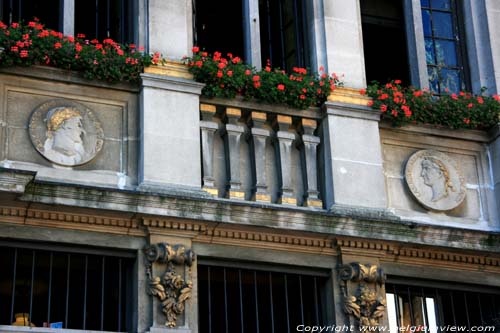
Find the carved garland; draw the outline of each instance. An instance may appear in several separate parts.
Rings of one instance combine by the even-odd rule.
[[[384,297],[380,296],[380,288],[385,283],[386,277],[383,271],[375,265],[364,265],[357,263],[346,264],[339,267],[339,276],[342,281],[341,288],[343,294],[344,308],[345,313],[356,318],[360,328],[375,327],[379,326],[380,320],[384,315],[386,304]],[[354,285],[352,294],[349,294],[348,282]]]
[[[148,262],[146,271],[149,281],[148,294],[155,296],[159,299],[162,305],[162,311],[165,315],[167,319],[165,325],[168,327],[176,327],[177,316],[184,312],[185,302],[191,297],[192,285],[192,281],[186,281],[175,270],[174,264],[181,265],[185,264],[190,267],[195,259],[194,253],[190,250],[186,250],[183,245],[170,245],[166,243],[160,243],[148,246],[144,250]],[[167,268],[162,277],[152,277],[152,267],[155,262],[163,263],[167,263]]]

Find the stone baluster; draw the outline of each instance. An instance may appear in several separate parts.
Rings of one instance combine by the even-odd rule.
[[[215,185],[214,168],[214,134],[219,128],[219,124],[214,119],[216,112],[216,105],[200,104],[201,119],[200,124],[202,143],[202,154],[203,176],[203,184],[202,189],[215,196],[218,196],[218,191]]]
[[[245,198],[244,192],[242,189],[242,185],[240,177],[240,148],[242,135],[245,133],[245,126],[240,122],[241,116],[241,110],[236,108],[231,108],[227,107],[226,112],[228,122],[225,127],[225,133],[221,133],[221,135],[227,135],[228,152],[229,180],[228,199],[239,199],[244,200]]]
[[[306,119],[301,119],[301,126],[303,130],[302,141],[304,151],[305,163],[304,167],[306,179],[304,183],[306,184],[306,192],[304,196],[306,207],[322,208],[322,202],[319,198],[319,193],[317,179],[317,174],[318,170],[317,165],[317,148],[321,139],[313,134],[317,127],[317,123],[316,120]]]
[[[278,157],[277,160],[281,178],[281,194],[280,203],[287,205],[296,205],[297,203],[292,182],[292,149],[295,138],[295,133],[292,132],[290,128],[292,124],[292,118],[289,116],[278,115],[275,121],[275,125],[277,130],[276,135]]]
[[[263,202],[270,203],[271,201],[267,180],[266,149],[271,133],[270,129],[267,128],[266,121],[267,118],[266,113],[260,112],[251,112],[248,122],[252,127],[246,139],[253,142],[253,150],[255,165],[255,179],[256,181],[255,194],[253,199],[258,202]]]

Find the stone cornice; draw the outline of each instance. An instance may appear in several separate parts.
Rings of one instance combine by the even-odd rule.
[[[500,255],[488,253],[470,253],[469,251],[445,250],[434,247],[425,247],[414,245],[409,245],[393,242],[383,242],[357,239],[353,238],[336,238],[336,244],[339,248],[342,255],[347,255],[369,257],[377,258],[381,262],[395,262],[403,264],[465,270],[471,271],[486,270],[500,273]]]
[[[0,205],[0,222],[47,227],[55,227],[64,229],[96,231],[101,232],[139,236],[144,236],[145,234],[139,219],[132,217],[107,216],[102,214],[81,212],[76,213],[72,212],[54,210],[49,207],[36,206],[32,207],[30,205],[22,206],[6,206]]]
[[[0,74],[29,77],[44,80],[48,80],[52,82],[56,81],[71,84],[82,85],[114,90],[119,90],[134,93],[138,93],[140,89],[138,84],[124,82],[114,83],[110,83],[100,80],[89,80],[84,78],[81,74],[77,72],[46,66],[32,66],[28,67],[5,67],[0,69]]]
[[[310,210],[306,208],[286,207],[276,205],[247,202],[243,203],[221,199],[194,198],[143,193],[111,189],[100,189],[42,182],[42,181],[29,184],[21,200],[29,202],[35,202],[136,213],[166,217],[190,219],[208,222],[222,222],[233,225],[259,226],[276,229],[320,233],[328,235],[354,237],[384,241],[395,241],[405,243],[469,250],[489,251],[500,253],[500,233],[491,232],[430,225],[413,222],[403,221],[388,213],[359,208],[349,208],[335,207],[329,212]]]

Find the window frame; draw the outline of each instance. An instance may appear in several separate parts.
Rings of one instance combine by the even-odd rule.
[[[302,1],[301,16],[304,21],[303,24],[307,29],[299,39],[304,39],[302,47],[309,49],[305,62],[312,71],[317,71],[321,63],[326,68],[327,61],[324,23],[323,0]],[[261,56],[262,52],[261,31],[260,27],[261,21],[259,6],[259,0],[243,0],[242,6],[243,8],[242,19],[243,17],[244,58],[246,62],[258,69],[263,67]],[[196,35],[196,1],[192,0],[193,14],[193,38],[194,44],[197,44]]]
[[[476,94],[481,93],[481,87],[495,88],[496,84],[492,78],[493,66],[491,56],[491,44],[487,29],[487,22],[481,19],[481,13],[486,11],[485,0],[478,0],[471,3],[467,1],[453,0],[456,4],[457,8],[456,14],[458,19],[457,26],[458,32],[461,37],[459,50],[457,52],[457,56],[462,56],[463,76],[466,89]],[[411,85],[425,89],[429,89],[429,83],[427,69],[424,34],[423,29],[421,0],[403,0],[408,54],[409,60]]]

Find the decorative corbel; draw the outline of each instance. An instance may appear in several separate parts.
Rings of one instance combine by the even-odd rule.
[[[375,265],[365,265],[357,263],[352,263],[339,266],[339,277],[341,281],[341,290],[343,295],[344,311],[347,314],[355,318],[361,330],[371,327],[378,327],[381,319],[384,315],[386,306],[386,302],[381,290],[385,283],[386,277],[382,269]]]
[[[185,303],[191,296],[192,286],[192,282],[188,280],[184,280],[182,276],[175,271],[175,265],[186,265],[190,267],[195,259],[195,255],[191,250],[187,250],[184,246],[179,244],[173,245],[165,243],[160,243],[147,246],[144,250],[145,255],[148,261],[146,268],[146,273],[149,280],[148,294],[155,296],[159,299],[162,305],[162,311],[165,315],[167,319],[165,325],[168,327],[176,327],[177,316],[183,313],[185,308]],[[155,262],[167,264],[167,268],[164,274],[160,278],[159,276],[153,277],[152,267]]]

